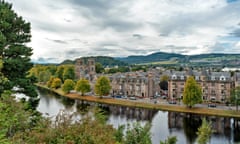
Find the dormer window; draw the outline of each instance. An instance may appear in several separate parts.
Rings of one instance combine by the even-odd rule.
[[[172,75],[172,79],[174,80],[178,78],[177,77],[174,73],[174,75]]]
[[[212,76],[211,79],[212,80],[214,81],[215,80],[215,76]]]
[[[226,77],[222,76],[220,77],[220,81],[225,81],[226,79]]]
[[[179,78],[182,80],[184,80],[184,76],[183,75]]]
[[[195,76],[195,80],[199,80],[199,76]]]

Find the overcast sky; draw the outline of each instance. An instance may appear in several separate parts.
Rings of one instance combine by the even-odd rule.
[[[184,54],[217,53],[240,53],[240,1],[234,0],[6,0],[13,4],[13,9],[27,21],[31,23],[32,29],[32,41],[29,45],[33,48],[34,53],[32,57],[33,62],[34,61],[61,62],[66,59],[73,59],[84,56],[98,56],[100,55],[118,57],[133,55],[143,55],[161,51],[164,52],[171,52]]]

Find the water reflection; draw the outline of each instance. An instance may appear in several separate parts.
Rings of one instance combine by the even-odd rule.
[[[201,125],[203,117],[212,122],[213,128],[215,132],[211,137],[211,144],[232,143],[240,143],[240,137],[239,120],[237,123],[237,119],[222,117],[208,116],[192,115],[180,113],[159,111],[158,110],[137,108],[112,105],[100,104],[78,100],[74,100],[62,97],[45,90],[40,89],[39,92],[40,97],[40,101],[37,109],[44,114],[46,113],[50,116],[56,116],[60,110],[64,110],[68,112],[77,113],[77,118],[81,118],[81,116],[89,112],[89,109],[96,107],[101,108],[107,116],[107,122],[112,125],[116,128],[120,125],[124,125],[138,121],[143,124],[149,121],[152,125],[151,129],[152,137],[152,144],[159,144],[159,140],[165,140],[169,135],[173,135],[177,136],[178,140],[177,144],[191,144],[196,143],[196,139],[197,137],[196,133],[199,126]]]
[[[183,129],[187,140],[187,143],[191,143],[190,144],[195,142],[197,137],[196,133],[198,129],[202,122],[202,118],[206,117],[205,118],[212,123],[212,128],[214,132],[211,138],[211,143],[233,143],[240,142],[239,128],[235,127],[232,121],[235,119],[226,117],[209,116],[205,116],[188,114],[171,112],[168,112],[168,125],[170,130],[172,129],[176,129],[180,130]],[[239,123],[238,125],[235,126],[239,126]]]

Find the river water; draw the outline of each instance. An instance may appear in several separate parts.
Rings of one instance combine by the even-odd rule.
[[[192,144],[196,143],[196,139],[197,137],[196,133],[198,128],[201,124],[202,118],[205,116],[178,113],[165,111],[155,110],[136,108],[131,108],[122,106],[106,105],[99,106],[106,111],[107,111],[108,123],[113,125],[116,129],[120,125],[125,125],[133,123],[137,121],[144,125],[147,121],[151,123],[152,143],[155,144],[159,144],[160,140],[165,140],[169,136],[177,136],[178,141],[177,144]],[[62,110],[69,112],[79,112],[79,116],[81,115],[80,112],[86,108],[86,106],[93,106],[94,104],[92,103],[69,99],[64,97],[62,97],[48,91],[39,88],[38,93],[39,91],[40,101],[37,110],[47,116],[54,117]],[[215,132],[212,134],[210,142],[212,144],[231,144],[240,143],[240,130],[234,124],[235,119],[222,117],[209,116],[205,118],[211,121],[213,128]]]

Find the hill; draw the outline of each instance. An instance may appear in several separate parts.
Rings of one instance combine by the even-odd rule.
[[[113,66],[118,66],[116,65],[121,66],[126,66],[129,64],[123,61],[118,60],[112,57],[102,56],[96,56],[94,57],[83,57],[83,59],[93,58],[96,60],[94,61],[100,63],[104,66],[108,66],[112,67]],[[60,65],[69,64],[75,64],[76,60],[72,61],[73,60],[66,60],[61,63],[60,64]]]
[[[129,56],[125,58],[116,58],[116,59],[130,64],[134,64],[149,63],[161,61],[166,61],[173,60],[184,59],[185,57],[184,55],[172,53],[158,52],[156,53],[154,53],[149,55],[143,56],[144,55],[140,56]]]
[[[130,56],[123,58],[114,58],[116,59],[125,62],[129,64],[183,64],[183,63],[191,65],[226,65],[233,66],[240,65],[240,54],[234,54],[214,53],[207,54],[191,55],[185,55],[173,53],[158,52],[148,55],[134,56]]]

